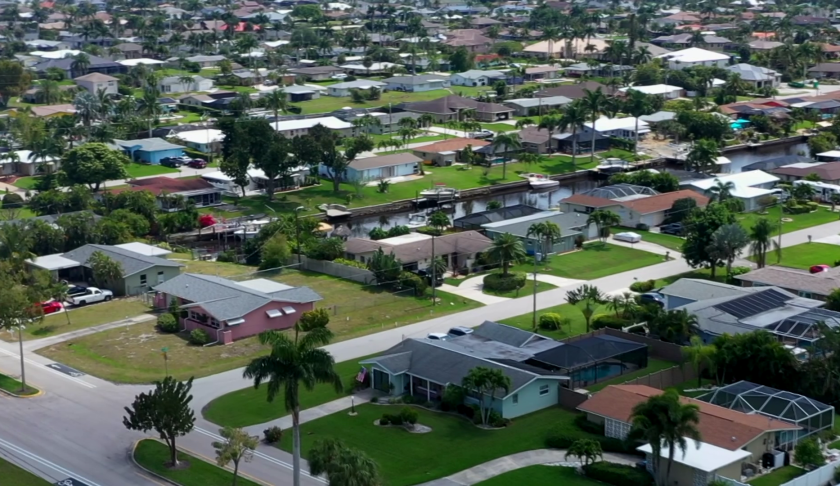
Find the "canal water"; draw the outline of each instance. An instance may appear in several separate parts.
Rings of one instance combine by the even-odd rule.
[[[485,210],[487,205],[490,201],[499,201],[504,206],[511,206],[519,204],[525,204],[542,209],[548,209],[557,205],[559,201],[576,193],[582,192],[597,187],[599,183],[592,181],[586,181],[572,185],[562,186],[552,191],[527,191],[458,202],[454,204],[454,208],[448,210],[450,218],[454,219]],[[761,148],[750,148],[725,155],[731,162],[730,173],[740,172],[744,166],[767,159],[789,155],[808,154],[807,144],[802,143]],[[336,226],[344,226],[349,229],[352,237],[366,237],[371,229],[378,227],[390,228],[394,226],[407,224],[411,212],[384,215],[353,219],[349,221],[336,224]]]

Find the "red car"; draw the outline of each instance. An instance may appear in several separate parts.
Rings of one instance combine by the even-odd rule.
[[[51,301],[43,302],[40,304],[42,308],[44,315],[59,312],[63,309],[62,304],[57,301],[53,300]]]
[[[190,167],[198,169],[202,169],[207,167],[207,163],[205,160],[201,159],[192,159],[191,161],[186,164]]]
[[[823,265],[817,265],[811,266],[809,270],[811,274],[814,274],[824,272],[830,270],[831,267],[828,265],[821,264]]]

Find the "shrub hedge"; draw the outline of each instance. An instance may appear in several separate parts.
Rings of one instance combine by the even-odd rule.
[[[547,330],[556,330],[560,329],[562,321],[562,316],[557,313],[546,313],[539,316],[539,320],[538,325],[540,329]]]
[[[583,466],[583,470],[586,476],[594,480],[617,486],[653,486],[653,477],[646,471],[641,470],[631,466],[599,461],[594,463]]]
[[[619,439],[606,437],[598,433],[592,433],[579,427],[576,419],[576,424],[571,426],[567,423],[558,423],[548,429],[545,438],[545,444],[547,448],[564,449],[568,449],[576,440],[583,439],[592,439],[599,442],[604,452],[633,453],[637,452],[632,448],[628,447],[626,443]]]
[[[194,329],[190,334],[189,340],[191,344],[198,345],[204,345],[210,343],[210,336],[208,332],[202,329]]]
[[[511,272],[506,276],[500,273],[491,273],[484,277],[483,281],[485,289],[495,291],[509,291],[524,287],[526,283],[527,278],[526,274],[519,272]]]
[[[620,330],[632,324],[632,321],[618,317],[612,314],[602,314],[595,317],[592,324],[592,328],[595,329],[608,328]]]
[[[648,292],[654,289],[655,285],[655,280],[648,280],[646,281],[639,281],[635,282],[630,286],[630,290],[635,292],[642,293]]]
[[[175,333],[179,331],[179,326],[177,321],[172,314],[167,313],[159,315],[157,321],[157,325],[161,332],[168,333]]]

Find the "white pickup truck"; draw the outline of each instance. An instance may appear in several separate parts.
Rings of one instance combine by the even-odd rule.
[[[113,297],[113,292],[109,290],[103,290],[93,287],[88,287],[85,293],[66,298],[67,302],[73,305],[82,306],[87,304],[105,301],[110,301]]]

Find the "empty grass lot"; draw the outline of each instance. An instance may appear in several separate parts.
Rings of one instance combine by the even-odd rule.
[[[803,269],[807,269],[814,265],[823,264],[833,266],[840,258],[840,246],[832,244],[818,243],[804,243],[794,246],[783,248],[781,252],[781,259],[777,264],[775,252],[770,252],[767,257],[768,263],[788,267]]]
[[[182,452],[178,452],[178,460],[189,462],[189,467],[177,469],[171,469],[165,466],[170,460],[168,447],[162,443],[151,439],[146,439],[139,442],[134,451],[134,459],[143,467],[181,486],[229,486],[233,481],[233,474],[228,470],[219,467],[194,456]],[[260,486],[255,482],[240,475],[236,484],[244,486]]]
[[[134,178],[158,175],[169,173],[179,173],[178,169],[167,167],[160,165],[145,164],[131,163],[125,168],[130,178]]]
[[[800,214],[782,214],[782,218],[793,220],[791,222],[782,222],[782,233],[787,233],[811,227],[820,225],[838,220],[838,213],[829,211],[828,208],[821,206],[818,210],[810,213]],[[744,213],[736,215],[737,221],[748,230],[759,218],[767,218],[772,224],[778,224],[780,207],[773,207],[767,210],[767,214],[749,213]]]
[[[504,473],[488,480],[477,483],[473,486],[520,486],[524,485],[539,486],[561,485],[566,486],[603,486],[604,483],[598,482],[580,475],[574,468],[537,465],[535,466],[530,466]]]
[[[607,380],[598,383],[587,387],[587,390],[591,392],[596,392],[610,385],[618,385],[634,379],[638,377],[654,373],[677,365],[677,363],[653,358],[648,358],[648,367]]]
[[[262,384],[258,390],[252,386],[223,395],[210,402],[202,411],[204,418],[220,426],[243,427],[267,422],[290,414],[284,407],[284,396],[282,389],[271,404],[267,400],[266,384]],[[354,388],[356,376],[360,370],[359,362],[369,357],[364,357],[335,364],[335,370],[341,377],[345,389],[341,392],[336,392],[334,387],[326,384],[319,384],[311,391],[301,389],[300,402],[302,410],[323,404],[350,394]]]
[[[38,339],[117,321],[144,313],[150,310],[142,301],[132,298],[127,298],[71,309],[70,313],[62,313],[45,316],[43,322],[26,326],[23,336],[24,340]],[[0,332],[0,338],[7,341],[16,341],[18,336]]]
[[[589,280],[624,272],[663,262],[664,256],[626,247],[599,243],[585,244],[583,250],[550,257],[547,263],[540,266],[538,272],[568,278],[583,280]],[[514,267],[514,271],[533,272],[533,265],[522,264]]]
[[[20,486],[49,486],[53,484],[1,458],[0,459],[0,477],[2,477],[5,484]]]
[[[511,425],[501,430],[483,430],[461,417],[414,408],[418,413],[418,423],[431,427],[432,432],[424,434],[412,434],[400,428],[381,428],[372,424],[385,413],[397,413],[402,406],[389,407],[367,404],[356,408],[359,415],[352,417],[342,411],[301,425],[302,450],[305,456],[316,440],[331,437],[339,438],[348,446],[365,452],[378,463],[386,486],[408,486],[444,477],[496,458],[523,451],[544,448],[545,431],[552,426],[564,426],[572,437],[588,438],[593,437],[574,426],[575,413],[554,406],[513,420]],[[284,434],[280,447],[289,452],[292,445],[291,434]]]
[[[633,228],[619,227],[615,227],[610,229],[613,235],[618,233],[627,232],[633,232],[641,235],[643,241],[659,245],[680,253],[685,239],[672,235],[664,234],[641,230]]]
[[[779,486],[805,474],[805,470],[796,466],[784,466],[784,467],[777,469],[772,472],[749,481],[747,482],[752,486]]]

